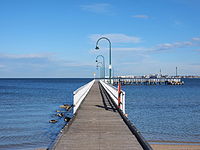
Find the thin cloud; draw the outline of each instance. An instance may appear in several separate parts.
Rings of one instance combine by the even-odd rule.
[[[44,54],[2,54],[1,53],[0,58],[4,58],[17,59],[27,59],[42,58],[46,58],[53,55],[54,54],[46,53]]]
[[[70,67],[95,67],[95,64],[93,63],[84,63],[76,62],[72,62],[70,63],[65,63],[61,66]]]
[[[42,65],[47,64],[51,62],[50,57],[51,56],[52,56],[54,55],[49,53],[43,54],[45,53],[41,54],[40,53],[36,54],[7,54],[3,53],[2,55],[2,52],[0,56],[1,62],[3,62],[5,64],[15,64],[32,65],[36,65],[40,64]]]
[[[185,42],[181,42],[169,43],[159,44],[156,48],[155,50],[159,51],[164,50],[166,50],[176,48],[182,48],[190,46],[191,46],[195,45],[190,41],[183,41]]]
[[[154,49],[153,48],[139,47],[124,47],[126,48],[120,47],[112,47],[112,51],[117,52],[137,52],[137,54],[142,53],[154,51]],[[92,54],[99,53],[99,51],[94,49],[92,49],[89,51],[91,54],[94,53]],[[102,51],[106,52],[108,49],[108,47],[101,47],[101,51]]]
[[[135,65],[140,63],[137,62],[124,62],[120,64],[127,65]]]
[[[50,66],[65,67],[87,67],[94,66],[94,65],[89,63],[79,62],[67,60],[63,60],[58,58],[54,55],[49,53],[45,54],[41,54],[40,53],[36,54],[1,54],[0,57],[1,60],[4,64],[0,64],[0,68],[1,68],[5,67],[4,63],[5,64],[13,65],[12,64],[23,66],[30,66],[45,67]]]
[[[184,24],[180,21],[176,20],[175,19],[174,24],[178,26]]]
[[[166,43],[160,44],[154,47],[153,50],[154,51],[158,51],[169,50],[177,48],[181,48],[192,47],[198,46],[200,43],[200,38],[198,37],[193,37],[195,38],[191,38],[191,40],[187,41],[176,42],[172,43]]]
[[[196,66],[200,66],[200,63],[192,63],[189,65]]]
[[[120,47],[112,47],[112,50],[115,51],[127,51],[142,52],[140,53],[147,52],[152,52],[167,51],[179,48],[194,47],[199,45],[200,43],[200,39],[199,37],[195,37],[188,41],[182,41],[170,43],[163,43],[150,47],[124,47],[126,48]],[[114,43],[137,43],[141,42],[140,38],[136,37],[133,37],[122,34],[106,34],[104,35],[94,34],[90,36],[90,39],[93,41],[99,40],[97,39],[103,36],[107,37]],[[101,50],[107,50],[106,48],[102,47]],[[91,50],[91,52],[96,52],[95,50]],[[198,51],[199,51],[199,49],[195,50]]]
[[[111,5],[107,3],[96,3],[96,4],[82,5],[80,6],[82,10],[83,10],[96,13],[105,13],[110,11]]]
[[[135,18],[148,19],[150,17],[147,15],[139,14],[141,15],[134,15],[131,17]]]
[[[194,41],[200,41],[200,37],[195,37],[191,39]]]
[[[179,48],[186,48],[191,47],[191,48],[199,46],[200,42],[200,38],[198,37],[193,37],[195,38],[191,38],[191,40],[186,41],[182,41],[170,43],[167,43],[159,44],[151,48],[148,49],[153,52],[160,51],[166,51],[173,50]],[[198,50],[199,49],[195,50],[198,51]]]
[[[0,68],[4,68],[5,66],[6,65],[1,65],[0,63]]]
[[[136,48],[133,47],[131,48],[113,48],[114,51],[136,51],[134,52],[139,51],[141,52],[142,51],[148,51],[153,49],[141,47],[134,47]]]
[[[124,34],[117,34],[114,33],[110,34],[101,34],[103,35],[99,34],[93,34],[88,37],[93,41],[97,41],[99,38],[103,37],[106,37],[111,40],[112,43],[140,43],[141,41],[141,39],[139,37],[131,36]]]
[[[83,76],[84,72],[86,75],[88,71],[93,70],[90,68],[95,68],[95,66],[89,63],[85,62],[72,61],[68,60],[64,60],[60,58],[55,55],[42,54],[38,53],[34,54],[7,54],[3,53],[5,54],[0,54],[0,59],[1,61],[0,68],[2,72],[0,75],[2,77],[53,77],[57,76],[64,77],[68,76],[72,77],[76,77],[77,72],[80,72],[80,69]],[[6,72],[6,76],[4,75]]]

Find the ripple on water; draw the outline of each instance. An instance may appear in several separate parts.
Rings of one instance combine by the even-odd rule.
[[[66,103],[70,104],[72,103],[73,91],[79,87],[90,81],[92,79],[0,79],[0,138],[0,149],[28,149],[43,148],[47,148],[56,137],[56,136],[65,124],[64,119],[56,116],[56,110],[61,108],[58,106]],[[59,122],[55,124],[48,123],[50,119],[55,119]]]

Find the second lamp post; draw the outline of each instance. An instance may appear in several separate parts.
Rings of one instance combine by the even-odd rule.
[[[94,49],[98,50],[99,49],[98,44],[99,41],[103,39],[107,40],[109,43],[109,82],[111,85],[111,77],[112,71],[111,58],[111,42],[108,38],[104,37],[102,37],[98,39],[96,43],[96,48]]]

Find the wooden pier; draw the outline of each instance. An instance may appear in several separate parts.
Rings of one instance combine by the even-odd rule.
[[[94,84],[77,111],[73,119],[64,129],[61,136],[54,145],[52,149],[59,150],[123,150],[142,150],[143,148],[138,140],[124,121],[120,114],[112,103],[102,90],[97,80]]]

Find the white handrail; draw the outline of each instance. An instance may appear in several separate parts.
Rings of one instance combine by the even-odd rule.
[[[100,82],[101,84],[108,93],[112,99],[113,99],[116,104],[117,106],[118,104],[118,89],[115,87],[111,85],[104,82],[105,81],[100,80]],[[122,91],[121,94],[121,107],[120,107],[124,114],[125,114],[125,92],[121,90]]]
[[[88,93],[95,81],[96,80],[92,80],[92,81],[82,86],[73,92],[73,106],[74,104],[73,114],[75,114],[80,105],[85,97]]]

